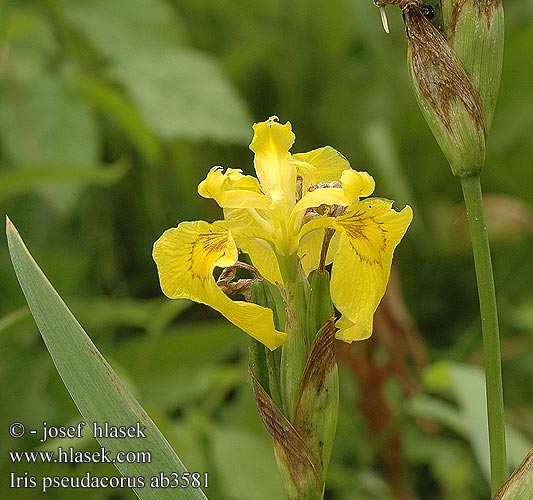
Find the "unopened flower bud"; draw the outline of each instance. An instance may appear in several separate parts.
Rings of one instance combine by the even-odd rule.
[[[426,18],[418,1],[405,1],[403,12],[408,42],[408,59],[415,95],[422,112],[451,167],[454,175],[460,178],[478,174],[484,161],[486,130],[481,99],[479,94],[461,62],[442,34]]]
[[[415,94],[423,114],[451,166],[453,174],[460,178],[478,174],[484,161],[486,136],[492,121],[501,78],[504,29],[502,0],[440,0],[436,12],[432,5],[425,4],[423,0],[374,0],[386,21],[384,10],[386,5],[399,5],[402,10],[408,41],[408,58]]]
[[[504,36],[504,14],[502,0],[442,0],[442,7],[447,13],[446,17],[449,21],[445,25],[449,43],[462,63],[472,83],[478,92],[481,100],[486,130],[488,131],[491,125],[500,84],[503,60]]]

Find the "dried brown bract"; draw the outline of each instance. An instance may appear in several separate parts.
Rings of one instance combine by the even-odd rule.
[[[452,105],[460,101],[475,125],[480,135],[485,136],[482,107],[479,95],[470,80],[463,66],[443,36],[425,17],[420,7],[421,2],[417,0],[404,0],[406,6],[402,9],[411,58],[412,69],[420,90],[425,98],[438,115],[447,129],[453,133],[454,123]]]

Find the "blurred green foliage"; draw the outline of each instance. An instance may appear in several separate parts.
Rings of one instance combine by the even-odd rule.
[[[258,500],[283,497],[269,438],[258,418],[246,369],[246,337],[207,308],[162,297],[150,251],[154,240],[177,220],[218,219],[218,207],[196,195],[196,187],[213,164],[252,172],[251,124],[275,114],[292,122],[301,151],[328,144],[340,150],[356,169],[369,171],[377,180],[376,195],[414,206],[416,219],[396,255],[396,265],[408,309],[417,326],[430,362],[445,361],[422,372],[410,367],[421,388],[413,397],[392,375],[387,382],[386,400],[393,412],[391,423],[376,439],[369,439],[368,416],[361,410],[362,386],[341,360],[341,415],[325,498],[332,500],[404,499],[391,482],[386,436],[399,431],[403,490],[418,498],[473,500],[487,498],[489,490],[478,430],[483,425],[469,401],[480,411],[479,374],[474,367],[482,363],[476,291],[461,192],[419,112],[407,78],[404,33],[399,12],[390,12],[391,36],[383,34],[378,13],[370,0],[227,1],[223,0],[5,0],[0,2],[0,207],[17,226],[36,259],[106,357],[144,405],[190,470],[210,473],[210,500]],[[533,6],[522,0],[509,0],[505,3],[507,30],[502,87],[489,142],[483,178],[501,318],[506,416],[518,436],[514,460],[533,439],[533,211],[532,70],[526,56],[533,52]],[[38,489],[10,489],[8,473],[117,475],[113,467],[90,464],[72,466],[11,464],[6,451],[13,449],[40,449],[35,437],[9,438],[7,428],[15,420],[37,429],[45,420],[54,425],[76,424],[80,419],[31,320],[8,258],[6,244],[0,248],[0,498],[44,498]],[[133,493],[120,490],[55,490],[53,499],[133,499]],[[96,442],[87,439],[76,448],[96,449]]]

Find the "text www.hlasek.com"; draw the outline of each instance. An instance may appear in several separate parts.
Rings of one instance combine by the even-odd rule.
[[[152,463],[151,451],[118,451],[114,457],[111,452],[104,447],[97,451],[78,451],[71,447],[65,449],[60,446],[57,450],[39,451],[9,451],[10,456],[12,463]]]

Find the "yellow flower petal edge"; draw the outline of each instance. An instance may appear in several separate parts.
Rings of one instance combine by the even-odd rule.
[[[220,290],[214,279],[213,272],[215,267],[224,267],[233,265],[237,261],[238,251],[226,222],[209,223],[202,221],[180,223],[178,227],[169,229],[153,244],[153,258],[157,265],[162,291],[170,298],[186,298],[208,305],[218,311],[234,324],[252,336],[272,350],[283,344],[287,337],[286,333],[277,331],[274,326],[272,311],[251,303],[231,300]]]
[[[337,323],[337,338],[347,342],[368,338],[372,332],[374,314],[385,292],[390,273],[394,249],[405,233],[412,219],[412,209],[408,206],[399,212],[391,208],[393,201],[376,198],[370,198],[353,203],[343,215],[334,219],[337,230],[341,232],[338,249],[333,261],[331,281],[331,297],[337,309],[342,313],[342,317]]]

